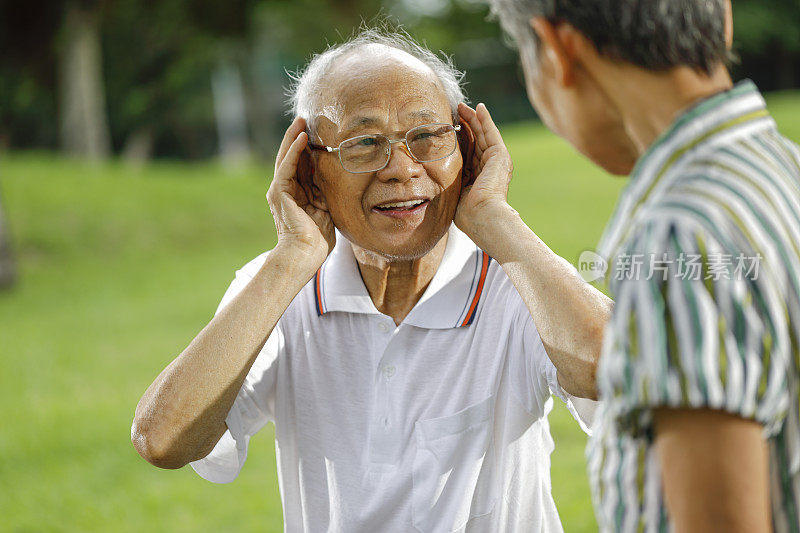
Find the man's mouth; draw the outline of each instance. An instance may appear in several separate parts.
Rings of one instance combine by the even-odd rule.
[[[410,200],[386,202],[375,206],[372,210],[381,214],[389,216],[400,217],[407,216],[423,212],[428,204],[430,203],[430,200],[423,198]]]
[[[404,209],[407,210],[412,209],[426,202],[428,200],[419,199],[417,200],[413,200],[397,202],[386,203],[376,206],[377,209],[382,210],[393,210],[397,209],[400,210]]]

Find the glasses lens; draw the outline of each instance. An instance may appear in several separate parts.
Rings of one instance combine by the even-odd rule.
[[[432,161],[444,158],[450,155],[455,151],[456,143],[456,138],[453,126],[448,124],[430,124],[417,127],[408,132],[406,138],[409,149],[414,158],[421,162]]]
[[[340,145],[340,156],[343,167],[348,171],[353,173],[374,171],[384,166],[388,157],[388,141],[385,137],[378,135],[365,135],[346,140]]]

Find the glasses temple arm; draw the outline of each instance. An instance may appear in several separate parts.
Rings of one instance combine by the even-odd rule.
[[[324,150],[328,152],[336,152],[340,149],[338,147],[336,148],[324,145],[320,145],[312,143],[309,142],[307,146],[308,146],[309,149],[314,150]]]

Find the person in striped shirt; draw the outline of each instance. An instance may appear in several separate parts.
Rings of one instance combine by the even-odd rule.
[[[546,124],[596,163],[613,173],[628,173],[627,155],[632,144],[638,157],[598,248],[607,263],[606,279],[615,305],[606,329],[597,379],[602,406],[586,453],[595,508],[601,531],[800,531],[800,347],[800,149],[780,134],[753,82],[732,83],[726,65],[733,35],[730,0],[492,0],[493,11],[519,48],[530,98]]]

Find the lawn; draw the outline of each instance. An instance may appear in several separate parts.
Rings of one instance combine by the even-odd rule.
[[[203,480],[188,468],[175,471],[158,470],[140,459],[129,442],[130,425],[137,400],[154,377],[205,326],[237,268],[276,242],[264,196],[272,169],[255,167],[231,177],[216,165],[161,162],[139,170],[115,163],[94,168],[41,153],[5,154],[0,161],[0,184],[21,275],[17,287],[0,295],[0,407],[4,416],[0,435],[0,531],[283,531],[271,427],[253,438],[247,466],[233,485],[214,485]],[[580,251],[594,247],[624,182],[595,169],[559,140],[534,123],[502,128],[517,166],[510,199],[531,227],[560,254],[575,263]],[[553,489],[566,532],[595,531],[583,459],[584,437],[560,404],[550,418],[557,449],[553,457]],[[800,140],[800,97],[784,93],[769,100],[786,134]]]

